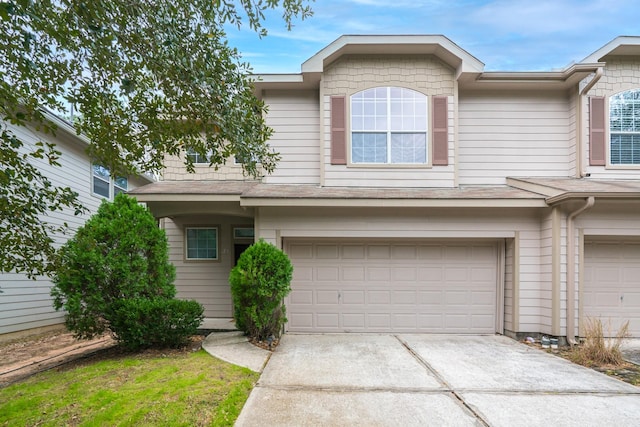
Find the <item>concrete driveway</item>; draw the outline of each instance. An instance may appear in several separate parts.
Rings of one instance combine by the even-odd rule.
[[[237,426],[300,426],[304,425],[387,426],[581,426],[637,426],[640,418],[640,389],[604,375],[500,336],[386,335],[359,334],[306,335],[286,334],[271,358],[237,421]]]

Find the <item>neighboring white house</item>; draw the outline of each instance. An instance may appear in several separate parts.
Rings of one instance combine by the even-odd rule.
[[[170,159],[163,180],[134,190],[134,195],[149,206],[169,235],[172,261],[176,264],[178,296],[202,301],[206,317],[232,317],[228,274],[239,254],[255,239],[262,238],[286,250],[294,265],[293,291],[286,300],[289,332],[404,332],[503,334],[514,336],[548,334],[571,339],[582,334],[582,321],[590,315],[610,319],[614,328],[629,319],[633,335],[640,337],[640,37],[619,37],[582,61],[557,72],[485,72],[483,63],[442,35],[404,36],[342,36],[302,64],[301,74],[260,75],[255,90],[268,106],[267,123],[275,130],[270,144],[283,157],[274,173],[256,181],[243,179],[240,166],[232,162],[218,171],[199,164],[195,176],[183,173],[180,159]]]
[[[111,200],[117,192],[128,191],[141,185],[151,183],[151,179],[145,177],[111,178],[107,169],[97,165],[93,165],[85,152],[89,141],[82,136],[77,135],[74,129],[69,123],[50,113],[45,113],[46,118],[57,126],[56,135],[44,134],[30,127],[17,126],[6,124],[11,131],[25,143],[25,149],[30,151],[38,141],[53,143],[62,154],[59,160],[61,167],[50,166],[45,159],[33,161],[55,186],[69,187],[79,194],[79,199],[90,212],[81,216],[75,216],[71,210],[52,213],[45,221],[57,224],[67,223],[72,230],[63,238],[59,238],[57,243],[61,244],[96,211],[102,200],[106,199]],[[50,292],[52,285],[48,278],[41,277],[34,281],[21,274],[0,272],[0,340],[19,334],[31,333],[44,329],[58,326],[64,322],[63,312],[56,312],[53,307]]]

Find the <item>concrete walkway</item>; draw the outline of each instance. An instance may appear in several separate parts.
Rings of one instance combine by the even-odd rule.
[[[640,388],[630,385],[501,336],[385,335],[366,334],[304,335],[286,334],[269,360],[257,385],[252,392],[236,424],[240,426],[358,425],[403,426],[556,426],[637,426],[640,418]]]

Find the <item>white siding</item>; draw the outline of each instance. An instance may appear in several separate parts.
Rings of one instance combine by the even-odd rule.
[[[51,213],[44,220],[52,224],[60,225],[65,222],[73,229],[65,236],[54,236],[58,245],[62,244],[73,235],[75,230],[82,225],[97,209],[103,198],[91,194],[91,165],[84,151],[85,144],[59,130],[57,137],[41,134],[29,128],[8,126],[21,140],[25,141],[25,149],[30,150],[38,140],[55,143],[58,151],[62,152],[59,162],[62,167],[51,167],[46,160],[32,159],[31,163],[39,167],[55,186],[67,186],[79,194],[79,199],[89,210],[88,214],[76,217],[71,210]],[[50,294],[52,283],[48,278],[41,277],[36,280],[28,279],[24,274],[0,273],[0,288],[3,292],[0,296],[0,334],[59,324],[64,321],[63,313],[54,311]],[[135,188],[139,181],[129,180],[130,189]]]
[[[162,225],[166,231],[170,247],[170,261],[176,266],[176,281],[177,297],[181,299],[193,299],[201,303],[205,309],[205,317],[218,318],[232,318],[232,302],[228,277],[234,261],[232,231],[233,226],[246,225],[252,226],[254,222],[245,218],[212,215],[210,216],[199,216],[181,217],[173,219],[165,218]],[[218,261],[185,261],[184,232],[184,226],[214,226],[218,228]]]
[[[317,92],[309,91],[288,92],[284,91],[268,91],[262,96],[269,109],[266,118],[266,122],[274,131],[269,143],[272,148],[281,155],[281,160],[272,174],[265,176],[264,182],[268,183],[291,184],[320,184],[320,149],[319,126],[320,119],[319,102]]]
[[[563,93],[533,93],[467,92],[459,95],[459,181],[461,185],[498,185],[505,184],[505,177],[562,177],[569,176],[572,170],[570,164],[570,147],[574,144],[575,134],[569,127],[573,120],[569,111],[569,100]]]
[[[455,124],[454,97],[449,95],[448,106],[449,138],[449,166],[417,167],[385,165],[370,167],[359,165],[331,165],[330,97],[325,95],[323,105],[325,118],[323,133],[325,142],[323,155],[325,174],[324,185],[328,186],[395,187],[411,187],[416,188],[425,187],[448,188],[455,186],[455,145],[454,134]],[[427,158],[432,158],[431,148],[428,148]],[[431,114],[431,103],[429,103],[429,114]],[[349,151],[350,143],[347,143],[347,151]],[[350,132],[347,132],[347,139],[349,139]],[[432,138],[429,131],[427,138]],[[432,147],[429,141],[427,146]],[[348,152],[347,157],[351,158]]]

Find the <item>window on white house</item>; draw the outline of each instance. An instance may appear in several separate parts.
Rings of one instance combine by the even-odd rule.
[[[125,177],[118,177],[112,178],[109,169],[99,164],[92,164],[92,192],[95,194],[109,199],[120,193],[128,191],[128,179]]]
[[[427,105],[427,96],[414,90],[396,87],[378,87],[359,92],[351,96],[351,163],[393,164],[427,164],[427,130],[428,126]]]
[[[614,165],[633,165],[640,164],[640,89],[633,89],[616,94],[609,98],[610,134],[610,162]]]
[[[193,149],[191,148],[187,148],[186,152],[186,156],[191,159],[194,164],[209,164],[210,162],[208,156],[204,156],[198,153]]]
[[[186,241],[186,252],[185,256],[187,260],[218,260],[218,229],[214,227],[188,227],[185,229]]]

